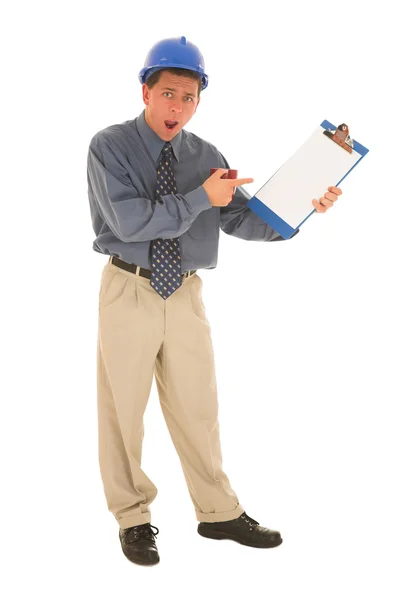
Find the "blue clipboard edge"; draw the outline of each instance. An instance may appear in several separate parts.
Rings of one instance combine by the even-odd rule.
[[[246,205],[265,222],[269,225],[285,239],[289,239],[315,211],[314,208],[307,217],[295,228],[291,226],[280,217],[276,213],[270,209],[254,195],[253,197],[249,199]],[[335,185],[336,188],[343,180],[359,163],[369,151],[368,149],[353,139],[354,149],[356,152],[360,154],[360,158],[342,178]],[[325,119],[320,125],[324,130],[329,129],[336,130],[336,127]]]

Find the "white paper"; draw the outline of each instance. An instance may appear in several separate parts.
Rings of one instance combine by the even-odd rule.
[[[320,126],[299,149],[271,178],[255,195],[264,204],[293,228],[296,229],[313,210],[312,200],[321,198],[328,191],[328,187],[336,185],[362,156],[353,149],[351,154],[323,134],[324,129]]]

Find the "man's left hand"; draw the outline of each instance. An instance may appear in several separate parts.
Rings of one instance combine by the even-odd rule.
[[[327,193],[322,197],[318,200],[312,200],[312,203],[316,210],[316,212],[322,213],[327,212],[328,208],[332,207],[342,193],[341,189],[334,186],[330,186]]]

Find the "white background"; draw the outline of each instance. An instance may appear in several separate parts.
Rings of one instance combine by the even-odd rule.
[[[391,2],[318,1],[224,4],[213,2],[19,2],[2,15],[2,263],[2,332],[3,352],[1,442],[2,478],[1,541],[3,552],[1,584],[4,598],[178,598],[260,597],[278,600],[399,599],[399,535],[398,342],[399,336],[398,243],[399,203],[398,166],[398,32]],[[160,564],[150,569],[133,565],[121,553],[116,522],[106,506],[97,460],[96,365],[97,306],[100,277],[106,258],[94,252],[86,180],[86,160],[89,141],[98,130],[136,117],[143,108],[138,73],[151,46],[162,38],[183,35],[201,48],[210,80],[197,112],[186,128],[216,145],[239,175],[256,179],[247,189],[253,194],[307,138],[323,119],[349,125],[351,135],[371,150],[342,185],[343,196],[327,214],[312,216],[293,240],[280,243],[247,242],[221,233],[218,268],[200,273],[204,283],[203,298],[212,330],[217,369],[224,468],[247,513],[266,527],[280,529],[284,542],[278,549],[262,550],[200,538],[191,500],[153,388],[145,416],[143,466],[160,491],[151,508],[154,523],[159,529]]]

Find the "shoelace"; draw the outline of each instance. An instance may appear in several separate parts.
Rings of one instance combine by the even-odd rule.
[[[245,520],[248,523],[251,530],[255,525],[259,525],[259,522],[255,521],[255,520],[248,516],[246,512],[244,512],[241,516],[241,518]]]
[[[133,543],[143,538],[151,540],[160,533],[158,528],[149,524],[144,524],[142,525],[134,526],[126,529],[124,533],[125,533],[127,543]],[[151,531],[155,528],[156,532]]]

